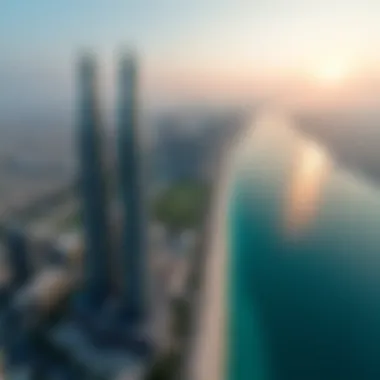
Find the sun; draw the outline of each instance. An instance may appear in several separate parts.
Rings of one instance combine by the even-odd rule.
[[[342,83],[348,75],[348,68],[344,63],[336,61],[329,62],[319,65],[315,70],[313,76],[317,82],[323,85],[336,85]]]

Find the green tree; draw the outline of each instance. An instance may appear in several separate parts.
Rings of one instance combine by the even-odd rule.
[[[154,218],[164,224],[171,232],[178,232],[185,229],[198,227],[202,220],[206,209],[209,193],[207,185],[199,182],[181,182],[174,185],[160,193],[154,201],[153,210]]]

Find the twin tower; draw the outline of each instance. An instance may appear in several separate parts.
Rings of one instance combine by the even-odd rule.
[[[105,138],[102,123],[98,94],[96,61],[92,55],[84,55],[79,62],[79,98],[78,133],[79,169],[79,184],[82,206],[82,214],[84,226],[84,269],[83,302],[87,309],[94,311],[101,307],[114,291],[116,274],[113,270],[115,255],[111,250],[115,245],[111,240],[110,227],[108,219],[108,200],[107,184],[112,174],[108,173],[103,158],[102,146]],[[120,244],[117,250],[122,275],[118,292],[118,303],[124,315],[137,322],[143,320],[146,314],[146,253],[144,232],[145,228],[144,216],[142,211],[143,195],[141,172],[139,133],[137,125],[137,66],[135,58],[131,52],[122,56],[119,61],[117,87],[117,170],[123,219],[122,223]]]

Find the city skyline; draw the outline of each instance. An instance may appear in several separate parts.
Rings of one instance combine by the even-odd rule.
[[[23,371],[29,378],[50,379],[59,371],[62,378],[83,378],[84,374],[91,379],[114,379],[126,371],[134,378],[140,378],[150,367],[156,343],[150,330],[157,311],[148,305],[148,278],[152,282],[148,261],[149,240],[145,233],[149,222],[141,215],[145,201],[140,181],[140,145],[138,139],[139,122],[135,117],[138,107],[135,95],[138,91],[137,63],[133,54],[120,57],[118,107],[118,155],[113,164],[119,166],[120,188],[112,197],[109,186],[114,176],[106,169],[104,124],[99,104],[98,72],[99,68],[95,56],[87,53],[79,57],[76,67],[78,97],[76,131],[76,157],[78,161],[78,179],[72,196],[78,198],[79,204],[75,212],[79,222],[74,232],[81,242],[77,246],[81,262],[73,262],[70,250],[59,244],[59,238],[63,236],[65,227],[61,225],[59,234],[55,237],[51,236],[47,255],[39,268],[31,264],[36,258],[33,242],[33,236],[27,222],[20,223],[20,230],[5,229],[8,264],[14,279],[7,293],[7,303],[2,311],[8,318],[1,327],[13,332],[1,336],[7,357],[5,372],[11,378],[17,379],[17,372]],[[124,206],[119,231],[115,234],[115,211],[111,214],[111,204],[117,202],[120,197],[123,201]],[[26,326],[22,321],[26,314],[30,319],[30,312],[36,319]],[[61,316],[51,324],[47,322],[54,312]],[[6,225],[19,218],[14,216],[7,221]],[[43,251],[40,246],[38,254]]]

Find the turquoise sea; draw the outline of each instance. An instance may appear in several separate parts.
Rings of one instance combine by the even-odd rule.
[[[277,128],[264,125],[244,142],[248,153],[239,157],[230,192],[228,219],[229,242],[228,257],[228,290],[227,303],[228,336],[226,366],[229,380],[380,380],[380,191],[336,165],[325,151],[287,127]]]

